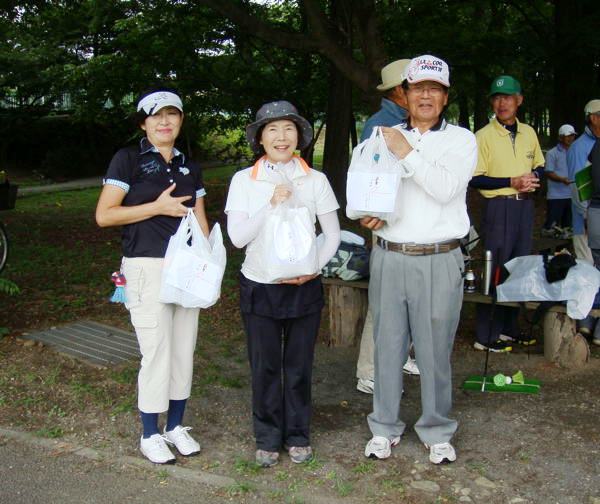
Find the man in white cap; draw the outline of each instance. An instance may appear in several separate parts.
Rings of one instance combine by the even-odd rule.
[[[584,106],[585,122],[586,126],[583,133],[573,143],[567,153],[568,176],[570,180],[575,180],[575,175],[589,164],[589,156],[597,140],[600,136],[600,99],[592,99]],[[588,244],[588,236],[586,228],[586,220],[588,202],[580,202],[575,184],[571,184],[571,191],[573,234],[573,248],[577,259],[584,260],[592,264],[594,263],[592,252]],[[588,337],[594,332],[595,318],[589,316],[585,319],[577,323],[578,331]]]
[[[558,144],[546,153],[545,173],[547,180],[547,210],[546,219],[541,232],[542,236],[556,236],[569,238],[567,229],[571,227],[571,192],[570,185],[571,181],[568,176],[567,157],[567,152],[576,137],[576,132],[573,126],[569,124],[563,124],[558,131]]]
[[[456,420],[449,418],[452,401],[452,391],[450,358],[462,304],[464,263],[458,240],[468,233],[470,225],[466,204],[467,186],[476,166],[477,152],[475,137],[470,131],[447,123],[442,116],[448,102],[449,66],[439,58],[426,55],[411,59],[403,85],[407,98],[408,120],[393,128],[382,128],[389,149],[410,176],[404,178],[401,199],[402,218],[387,222],[374,217],[361,217],[361,225],[375,232],[376,242],[372,252],[370,266],[369,303],[373,314],[375,347],[375,386],[373,398],[373,411],[367,418],[373,436],[365,448],[365,456],[384,459],[390,456],[392,446],[397,445],[405,428],[400,416],[403,379],[401,365],[406,359],[411,338],[414,343],[416,358],[421,374],[421,395],[422,413],[415,425],[416,434],[429,450],[430,462],[437,464],[456,460],[456,453],[450,441],[457,427]],[[348,211],[350,219],[358,217]]]
[[[589,163],[588,157],[597,138],[600,138],[600,99],[595,99],[589,101],[584,108],[585,120],[586,125],[583,134],[573,142],[567,154],[567,158],[568,176],[570,180],[575,180],[576,173],[582,170]],[[573,239],[573,247],[577,258],[588,262],[593,263],[591,252],[587,244],[587,234],[585,228],[585,215],[587,204],[579,201],[577,195],[575,185],[571,185],[572,210]]]
[[[405,122],[408,113],[406,109],[407,104],[405,92],[401,85],[404,80],[404,72],[411,59],[399,59],[381,68],[381,83],[377,86],[377,90],[383,92],[380,110],[371,116],[366,122],[361,135],[361,142],[370,137],[374,127],[383,126],[391,127]],[[374,347],[372,313],[368,310],[362,333],[356,373],[357,381],[357,390],[369,394],[373,394],[374,384]],[[403,369],[406,374],[418,375],[419,371],[415,360],[409,355]]]

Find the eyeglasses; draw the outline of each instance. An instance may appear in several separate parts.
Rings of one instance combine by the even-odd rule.
[[[423,95],[427,93],[432,96],[439,96],[445,92],[445,88],[441,86],[416,85],[408,87],[408,92],[417,95]]]

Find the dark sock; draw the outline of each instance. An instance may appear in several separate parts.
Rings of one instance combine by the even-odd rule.
[[[173,430],[177,426],[182,424],[183,417],[187,400],[187,399],[182,400],[169,400],[169,408],[167,418],[167,423],[166,430],[169,431]]]
[[[159,433],[158,424],[158,413],[147,413],[140,411],[140,416],[143,426],[143,438],[148,438],[153,435]]]

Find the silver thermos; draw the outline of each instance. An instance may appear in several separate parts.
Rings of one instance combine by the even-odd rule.
[[[485,251],[484,266],[483,291],[483,295],[490,295],[490,288],[492,280],[492,253],[489,249]]]

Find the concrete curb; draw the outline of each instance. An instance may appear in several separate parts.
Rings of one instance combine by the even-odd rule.
[[[30,432],[20,431],[0,427],[0,437],[21,442],[37,448],[45,449],[54,454],[66,454],[75,455],[93,461],[110,461],[121,466],[164,473],[179,480],[202,484],[215,488],[228,489],[235,488],[241,481],[230,477],[219,475],[196,469],[189,469],[175,465],[165,465],[153,464],[142,458],[124,455],[116,456],[107,450],[100,450],[76,445],[68,442],[40,437]],[[312,491],[301,491],[296,494],[305,501],[314,504],[343,504],[348,500],[332,496],[320,495]],[[255,482],[251,482],[254,491],[266,495],[272,488]]]
[[[236,484],[236,479],[210,473],[198,469],[193,470],[173,465],[161,465],[153,464],[143,459],[131,456],[117,456],[109,452],[76,445],[68,442],[55,440],[39,437],[29,432],[17,431],[0,427],[0,437],[22,442],[32,446],[49,450],[56,453],[64,453],[76,455],[93,461],[108,460],[123,466],[127,466],[146,470],[166,472],[172,477],[182,480],[198,483],[220,488],[229,488]]]

